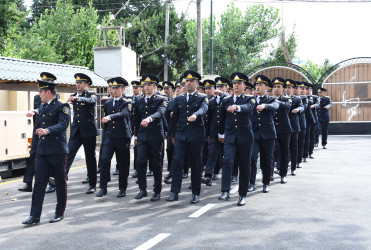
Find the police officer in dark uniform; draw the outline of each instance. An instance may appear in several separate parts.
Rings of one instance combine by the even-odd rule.
[[[120,77],[116,77],[108,80],[108,84],[113,88],[113,96],[103,105],[105,117],[102,118],[102,123],[104,124],[102,138],[102,164],[100,172],[100,189],[96,196],[101,197],[107,194],[107,185],[110,175],[110,164],[114,153],[116,154],[117,166],[119,173],[119,191],[116,197],[120,198],[125,196],[128,183],[129,167],[127,163],[127,147],[132,135],[131,128],[130,116],[132,105],[132,101],[128,99],[124,99],[122,96],[123,91],[128,84],[126,80]]]
[[[68,143],[69,149],[69,153],[67,157],[67,164],[66,173],[68,174],[76,154],[81,146],[84,146],[85,157],[87,169],[87,173],[89,182],[89,187],[85,194],[94,193],[96,189],[97,175],[97,167],[95,151],[96,147],[96,136],[99,135],[97,124],[95,118],[95,111],[97,100],[97,96],[95,92],[90,92],[88,87],[92,85],[92,80],[88,75],[81,73],[76,73],[74,76],[76,81],[77,91],[68,98],[68,100],[73,106],[73,120],[70,131],[70,138]]]
[[[18,191],[25,192],[32,192],[32,187],[33,177],[35,173],[35,162],[36,152],[38,141],[38,137],[35,132],[40,126],[38,112],[39,114],[39,108],[42,102],[39,94],[34,96],[34,100],[33,111],[27,114],[28,118],[33,116],[33,121],[34,125],[32,139],[30,154],[25,171],[23,181],[25,184],[23,187],[18,189]],[[43,72],[39,74],[43,81],[50,82],[54,82],[57,78],[52,74],[47,72]],[[50,193],[55,191],[55,185],[50,185],[46,192]]]
[[[164,91],[167,96],[167,100],[168,104],[166,108],[165,115],[167,127],[165,127],[165,133],[166,147],[167,159],[168,165],[167,170],[170,171],[170,167],[171,165],[174,152],[174,146],[171,141],[171,132],[169,131],[171,128],[171,117],[170,113],[172,112],[172,107],[168,108],[171,101],[173,103],[172,99],[173,100],[174,99],[173,95],[175,88],[174,84],[172,82],[168,81],[164,81],[163,83]]]
[[[297,164],[297,168],[301,168],[302,166],[301,164],[302,162],[304,150],[304,146],[306,133],[307,125],[306,119],[306,115],[308,107],[308,100],[305,94],[305,84],[302,82],[298,82],[297,80],[296,84],[296,88],[297,94],[301,99],[304,107],[304,112],[299,113],[300,131],[298,135],[298,151]]]
[[[313,115],[312,108],[311,108],[314,103],[313,97],[309,95],[307,95],[308,90],[311,85],[311,84],[307,82],[303,82],[304,86],[305,84],[305,88],[304,95],[306,96],[308,104],[306,111],[305,109],[306,125],[306,131],[304,144],[303,153],[303,162],[307,162],[307,159],[309,155],[310,138],[311,134],[311,129],[315,124],[315,119]]]
[[[259,151],[260,153],[260,166],[262,170],[263,178],[262,180],[263,184],[263,193],[269,193],[269,186],[273,169],[273,153],[276,137],[276,131],[274,123],[275,111],[279,108],[279,104],[277,98],[268,96],[267,90],[271,85],[269,78],[263,75],[257,75],[255,83],[256,93],[256,102],[253,114],[253,124],[254,140],[251,167],[251,175],[249,191],[253,191],[255,188],[255,184],[257,169],[257,161]]]
[[[66,156],[68,152],[67,140],[66,135],[66,131],[70,121],[70,109],[68,104],[60,102],[56,96],[56,83],[43,81],[38,80],[41,100],[43,103],[40,107],[39,114],[40,126],[35,132],[39,137],[36,153],[35,164],[35,184],[32,196],[32,204],[29,218],[21,223],[28,225],[39,223],[45,194],[45,190],[50,174],[50,168],[53,171],[56,185],[57,204],[54,217],[49,220],[50,223],[57,222],[63,219],[66,203],[66,177],[65,173],[66,167]]]
[[[199,203],[199,198],[201,187],[201,172],[202,146],[206,139],[204,116],[206,114],[208,107],[208,101],[207,96],[197,93],[196,88],[201,77],[196,71],[186,71],[183,76],[186,80],[186,84],[185,86],[187,93],[176,97],[174,101],[174,106],[172,126],[172,140],[174,144],[174,170],[170,196],[165,200],[170,201],[178,200],[178,194],[181,190],[182,176],[182,170],[184,166],[186,157],[188,157],[192,172],[191,179],[192,193],[191,204]]]
[[[319,121],[321,125],[322,135],[322,143],[323,149],[327,149],[326,145],[327,145],[328,128],[330,119],[329,110],[330,108],[331,110],[332,104],[331,97],[327,96],[326,97],[327,89],[323,88],[320,88],[318,92],[320,98],[320,102],[318,111]]]
[[[240,172],[239,181],[239,199],[237,205],[242,207],[247,202],[245,201],[248,190],[250,178],[250,171],[252,144],[254,140],[252,128],[252,120],[253,110],[255,106],[255,100],[253,96],[247,96],[243,93],[249,79],[244,73],[236,72],[231,75],[231,78],[233,83],[234,93],[232,96],[224,98],[220,109],[221,115],[218,137],[219,141],[224,144],[224,155],[222,169],[222,184],[221,189],[222,195],[217,198],[220,200],[229,200],[229,193],[231,186],[232,168],[237,154],[238,158]]]
[[[291,98],[283,95],[284,90],[286,87],[286,83],[284,79],[280,77],[276,77],[272,79],[273,91],[274,96],[278,99],[279,107],[275,114],[275,124],[277,136],[278,148],[280,162],[279,163],[279,174],[281,177],[281,183],[283,184],[287,183],[287,179],[286,179],[288,167],[289,159],[289,148],[290,136],[292,132],[291,123],[290,124],[289,114],[292,102]]]
[[[136,101],[143,97],[142,90],[142,86],[140,81],[132,81],[131,84],[133,89],[132,104],[133,109],[132,110],[131,123],[132,129],[132,133],[134,133],[134,125],[133,120],[134,114],[133,112]],[[136,166],[137,152],[137,145],[134,144],[133,148],[134,154],[134,170],[135,170],[132,176],[133,178],[137,178],[137,170]]]
[[[311,111],[312,111],[315,122],[312,126],[310,135],[310,139],[309,152],[308,154],[310,159],[314,159],[313,154],[314,147],[316,136],[318,125],[319,123],[318,118],[319,98],[317,95],[313,95],[312,93],[313,89],[313,84],[309,84],[308,87],[307,92],[307,96],[312,97],[313,99],[313,104],[311,107]]]
[[[155,85],[159,84],[159,80],[154,74],[145,74],[142,78],[146,95],[138,100],[135,105],[134,115],[133,122],[134,120],[135,135],[138,153],[137,164],[138,179],[140,191],[135,198],[140,199],[147,196],[147,182],[146,177],[147,161],[151,158],[154,175],[154,193],[150,201],[156,201],[160,199],[162,176],[162,165],[161,163],[162,151],[164,140],[164,126],[163,119],[167,105],[167,101],[165,97],[155,94]]]
[[[295,95],[294,94],[294,90],[296,87],[296,81],[295,81],[291,79],[286,79],[286,92],[287,96],[291,98],[292,102],[291,109],[290,107],[289,113],[289,117],[292,130],[292,132],[290,138],[290,144],[289,146],[291,162],[291,175],[295,176],[296,174],[297,159],[298,151],[298,133],[299,133],[301,129],[300,128],[299,116],[301,112],[304,112],[304,106],[303,106],[301,98]]]

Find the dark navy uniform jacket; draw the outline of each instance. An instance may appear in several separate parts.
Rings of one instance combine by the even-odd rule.
[[[107,102],[105,102],[103,106],[105,115],[110,117],[110,121],[104,125],[104,134],[110,136],[111,139],[120,139],[131,138],[132,133],[131,130],[130,114],[132,106],[131,100],[120,97],[120,99],[116,101],[115,105],[113,107],[113,102],[114,98],[111,97]]]
[[[299,96],[297,97],[301,98],[304,109],[302,113],[302,110],[299,114],[300,131],[305,131],[307,126],[306,125],[306,118],[305,114],[308,107],[308,98],[307,100],[306,96]]]
[[[313,97],[311,96],[307,96],[308,104],[308,105],[305,112],[306,122],[307,126],[309,126],[315,123],[315,120],[311,107],[314,103]]]
[[[174,100],[174,107],[172,124],[171,133],[174,138],[178,140],[189,142],[202,142],[206,141],[205,123],[204,116],[207,112],[208,108],[208,101],[207,96],[199,93],[195,92],[187,103],[187,93],[177,96]],[[192,115],[196,115],[197,117],[196,121],[190,123],[187,119]]]
[[[327,106],[332,107],[332,102],[330,97],[326,96],[321,98],[320,97],[320,102],[318,112],[319,121],[329,121],[330,119],[329,110],[328,110],[323,107]]]
[[[209,105],[207,113],[207,125],[206,130],[207,136],[210,136],[210,140],[212,138],[217,139],[218,137],[219,130],[221,117],[221,107],[224,96],[220,96],[218,99],[219,99],[219,104],[217,101],[217,97],[213,96],[209,101]]]
[[[155,94],[154,94],[148,99],[146,104],[145,97],[138,99],[135,104],[134,118],[133,119],[135,131],[135,135],[138,141],[153,142],[160,142],[164,140],[164,119],[167,103],[167,101],[165,97]],[[142,120],[147,118],[151,117],[152,121],[151,121],[146,128],[140,125]]]
[[[277,98],[268,96],[269,95],[265,95],[260,98],[260,102],[259,105],[256,101],[253,111],[253,126],[254,138],[255,140],[260,139],[276,139],[276,131],[274,123],[275,112],[279,108],[279,104]],[[258,113],[256,107],[261,104],[265,104],[265,109]]]
[[[165,113],[165,117],[168,125],[166,129],[165,128],[165,132],[167,132],[169,138],[171,138],[171,132],[172,120],[173,120],[171,116],[171,112],[173,112],[174,106],[174,99],[171,99],[168,103]]]
[[[289,111],[290,125],[291,123],[292,132],[300,132],[301,128],[300,127],[299,116],[303,111],[304,113],[304,107],[302,101],[303,100],[299,97],[294,95],[291,95],[292,104],[290,109]],[[293,110],[298,108],[300,112],[296,113],[292,113]]]
[[[226,97],[222,100],[222,104],[220,109],[221,117],[220,119],[219,134],[224,135],[224,143],[235,143],[240,144],[253,143],[254,139],[252,127],[252,122],[253,110],[255,106],[255,100],[254,96],[248,96],[243,93],[238,97],[234,103],[234,94],[230,96]],[[227,111],[228,107],[232,105],[237,105],[240,107],[240,111],[235,111],[232,113]]]
[[[308,96],[313,98],[313,103],[314,107],[315,108],[311,109],[315,122],[316,123],[318,123],[318,112],[319,104],[319,100],[318,96],[314,95],[312,95]]]
[[[38,118],[40,127],[48,130],[50,134],[41,136],[38,141],[36,153],[40,155],[68,154],[68,148],[66,135],[66,131],[69,125],[70,121],[70,108],[68,103],[63,103],[56,98],[49,103],[45,109],[45,104],[41,104],[39,110],[39,118]]]
[[[292,101],[290,97],[286,97],[281,95],[278,99],[279,107],[277,111],[276,109],[275,116],[275,122],[276,130],[277,134],[290,133],[292,132],[292,129],[289,116],[289,113],[292,105]]]
[[[97,96],[95,92],[90,92],[86,89],[79,97],[77,92],[71,95],[79,98],[72,102],[73,106],[73,121],[71,126],[71,130],[70,137],[73,137],[79,129],[80,136],[83,138],[91,137],[99,135],[99,131],[97,125],[95,117],[95,109],[97,100]]]

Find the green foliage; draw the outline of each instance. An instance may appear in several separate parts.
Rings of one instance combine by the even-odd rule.
[[[329,69],[334,65],[332,65],[330,64],[328,59],[325,59],[324,63],[322,65],[318,65],[311,62],[312,61],[307,61],[306,64],[300,66],[303,68],[311,74],[314,78],[317,84],[322,84],[323,78],[321,82],[319,82],[319,81],[322,75]]]
[[[232,72],[239,71],[245,72],[249,69],[263,62],[262,53],[264,49],[268,46],[267,42],[271,39],[277,37],[278,31],[277,24],[279,23],[278,10],[271,7],[265,7],[262,5],[254,5],[248,8],[244,14],[232,3],[222,15],[220,20],[217,25],[213,24],[215,32],[213,38],[214,42],[213,49],[214,56],[213,58],[214,72],[224,76],[229,77]],[[195,63],[197,50],[196,46],[196,22],[193,21],[188,24],[186,38],[190,47],[190,55],[192,55],[190,65],[194,67]],[[210,36],[209,34],[210,22],[204,20],[203,25],[203,65],[204,72],[209,72],[209,60],[204,60],[209,57],[210,50],[209,41]]]
[[[279,39],[277,47],[270,52],[269,56],[267,61],[278,62],[286,62],[286,59],[283,53],[283,51],[281,46],[281,42]],[[291,59],[294,59],[295,57],[297,46],[295,30],[291,34],[290,33],[287,40],[286,38],[286,46],[289,53],[291,57]]]

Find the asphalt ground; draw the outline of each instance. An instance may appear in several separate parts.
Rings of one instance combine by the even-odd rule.
[[[113,176],[108,188],[108,195],[101,198],[85,194],[88,185],[80,183],[86,176],[85,160],[76,160],[69,176],[67,206],[64,221],[51,224],[47,221],[54,215],[56,200],[55,194],[46,194],[40,224],[32,226],[25,226],[20,223],[28,218],[31,204],[31,193],[23,193],[16,190],[23,185],[21,178],[6,180],[0,183],[0,249],[169,249],[371,249],[371,173],[370,169],[371,155],[371,136],[329,136],[328,149],[316,148],[314,154],[315,159],[303,164],[303,168],[297,170],[297,176],[288,176],[288,184],[280,184],[278,175],[268,194],[262,193],[261,175],[257,177],[258,186],[256,191],[248,193],[246,206],[237,207],[238,193],[234,193],[230,201],[220,201],[216,198],[220,195],[220,179],[213,182],[213,186],[209,187],[203,184],[199,203],[194,205],[190,204],[191,192],[187,189],[191,178],[184,179],[179,201],[170,203],[165,201],[170,192],[170,185],[163,184],[161,201],[151,202],[153,177],[148,177],[149,196],[140,200],[133,199],[139,190],[134,178],[130,177],[126,198],[115,198],[118,191],[117,177]],[[238,183],[232,183],[233,188]]]

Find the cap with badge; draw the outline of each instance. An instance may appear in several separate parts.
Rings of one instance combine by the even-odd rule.
[[[175,89],[175,87],[173,83],[169,81],[164,81],[162,84],[163,88],[168,88]]]
[[[176,81],[174,88],[181,87],[182,87],[182,85],[181,81]]]
[[[205,88],[214,87],[216,86],[215,81],[214,81],[210,79],[207,79],[203,81],[203,85]]]
[[[146,75],[145,73],[142,77],[141,81],[143,81],[143,84],[154,84],[158,85],[159,81],[158,77],[152,74],[148,73]]]
[[[264,75],[257,75],[255,78],[254,86],[255,85],[261,83],[262,83],[268,86],[269,87],[271,86],[271,82],[269,78]]]
[[[92,85],[92,81],[90,77],[88,75],[81,73],[76,73],[74,76],[74,77],[77,83],[78,82],[82,82],[84,81],[90,85]]]
[[[320,88],[319,87],[318,92],[326,92],[328,90],[324,88]]]
[[[299,87],[305,88],[307,86],[303,83],[305,82],[296,81],[296,85],[297,89]]]
[[[108,80],[107,81],[107,82],[109,86],[114,88],[119,87],[123,87],[128,86],[128,83],[124,78],[120,77],[114,77],[116,78],[112,78]]]
[[[39,87],[39,91],[43,90],[44,89],[54,89],[56,87],[57,83],[53,82],[57,79],[56,78],[53,74],[47,72],[43,72],[40,74],[41,80],[37,80]]]
[[[197,88],[205,89],[204,82],[203,82],[199,80],[198,83],[199,83]]]
[[[132,81],[131,84],[133,88],[137,88],[142,86],[141,85],[140,81]]]
[[[313,84],[312,84],[308,82],[304,82],[304,83],[306,86],[306,88],[311,89],[313,89]]]
[[[218,86],[227,86],[231,83],[230,82],[227,78],[221,77],[216,77],[215,80],[215,85]]]
[[[162,84],[160,83],[157,84],[157,88],[159,91],[163,91],[164,89]]]
[[[286,88],[286,83],[284,79],[280,77],[276,77],[272,79],[272,86],[279,84],[280,84],[284,87],[282,88]]]
[[[228,85],[228,90],[234,90],[233,87],[233,83],[230,82]]]
[[[57,79],[56,76],[48,72],[44,72],[40,73],[41,80],[46,81],[55,81]]]
[[[231,81],[234,82],[243,82],[247,83],[249,80],[248,76],[243,73],[237,72],[233,73],[231,75]]]
[[[184,79],[187,80],[201,80],[201,77],[199,73],[195,71],[186,71],[183,75]]]
[[[295,81],[291,79],[286,79],[285,81],[286,85],[286,88],[288,86],[292,86],[294,89],[296,86],[296,81]]]

